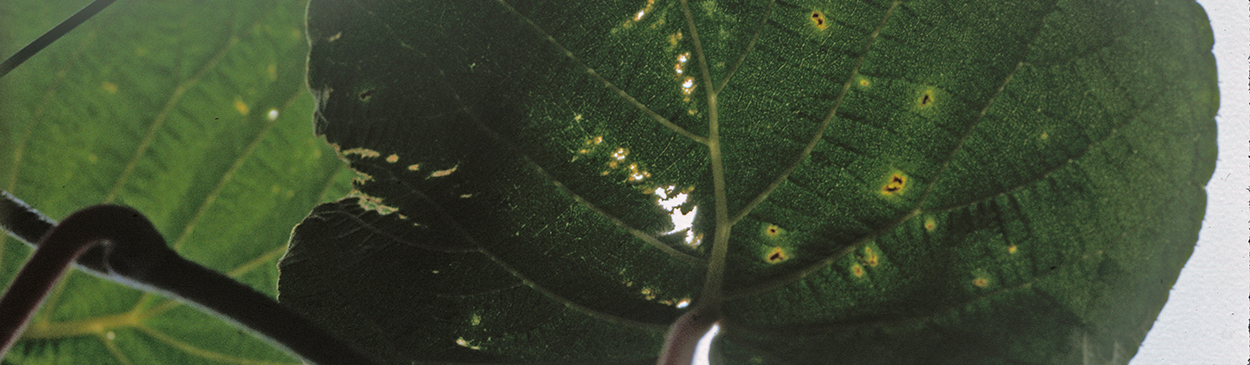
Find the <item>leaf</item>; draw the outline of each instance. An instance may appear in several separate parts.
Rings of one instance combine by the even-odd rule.
[[[309,85],[317,99],[316,127],[360,175],[349,198],[320,206],[295,229],[280,279],[281,300],[395,363],[654,363],[666,325],[692,308],[720,308],[722,330],[713,349],[714,362],[733,364],[876,364],[1125,363],[1136,351],[1194,245],[1214,164],[1216,92],[1210,30],[1200,6],[1188,1],[869,2],[709,1],[313,1],[309,8]]]
[[[316,139],[307,121],[314,104],[304,88],[302,71],[307,48],[302,29],[303,4],[298,2],[198,1],[148,2],[120,1],[0,80],[0,185],[56,220],[84,206],[110,201],[135,207],[151,218],[171,245],[185,256],[275,296],[276,262],[284,252],[290,228],[325,196],[340,196],[348,190],[350,176],[326,145]],[[68,276],[6,359],[6,364],[90,363],[97,364],[295,364],[299,362],[228,323],[190,307],[76,272]],[[7,56],[87,3],[83,1],[0,1],[0,53]],[[7,284],[29,255],[30,248],[4,236],[0,251],[0,280]]]

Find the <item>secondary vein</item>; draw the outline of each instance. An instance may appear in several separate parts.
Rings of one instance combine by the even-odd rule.
[[[869,50],[877,38],[885,24],[892,14],[902,2],[902,0],[895,0],[886,11],[883,17],[870,36],[859,55],[853,68],[837,97],[834,105],[820,124],[816,132],[804,148],[787,168],[766,188],[732,218],[731,222],[736,222],[742,219],[758,205],[764,201],[776,188],[780,186],[811,152],[814,148],[817,142],[823,138],[823,134],[841,106]]]
[[[504,0],[497,0],[502,6],[522,20],[554,47],[567,57],[583,71],[596,80],[600,81],[603,85],[653,120],[683,136],[702,144],[708,144],[708,137],[700,136],[681,127],[655,112],[623,90],[597,73],[594,69],[590,67],[530,19],[519,12]]]

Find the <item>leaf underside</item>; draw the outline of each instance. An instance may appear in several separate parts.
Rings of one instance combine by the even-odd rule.
[[[349,198],[320,206],[297,227],[281,267],[281,300],[393,363],[653,363],[668,324],[690,308],[720,306],[723,315],[712,361],[729,364],[1050,364],[1127,362],[1149,329],[1195,242],[1215,157],[1216,91],[1210,30],[1201,7],[1189,1],[709,1],[312,1],[309,8],[309,85],[316,99],[315,126],[359,175]]]

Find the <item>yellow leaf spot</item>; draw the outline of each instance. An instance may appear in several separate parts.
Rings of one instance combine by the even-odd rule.
[[[854,264],[851,268],[851,273],[856,277],[862,277],[865,273],[865,271],[863,267],[859,264]]]
[[[398,208],[387,205],[383,203],[382,199],[371,196],[357,190],[353,190],[347,197],[354,197],[358,198],[357,203],[363,209],[376,212],[381,215],[388,215],[397,212]]]
[[[658,290],[653,289],[649,287],[643,287],[640,292],[646,300],[654,300],[659,292]]]
[[[413,165],[408,165],[407,168],[410,171],[415,171],[419,170],[419,164],[411,164]]]
[[[266,71],[267,71],[267,75],[270,81],[275,81],[278,79],[277,68],[276,64],[272,63],[270,63],[267,68]]]
[[[1040,136],[1040,139],[1043,140],[1047,140],[1048,138],[1048,133],[1046,132],[1042,132]]]
[[[233,106],[234,106],[235,110],[239,112],[240,114],[245,116],[249,114],[250,109],[241,99],[241,97],[236,97],[236,99]]]
[[[364,148],[354,148],[346,150],[340,151],[340,155],[346,156],[354,154],[358,154],[362,157],[368,158],[372,158],[379,157],[380,153],[376,151],[370,149]]]
[[[396,154],[391,154],[386,158],[386,162],[390,163],[394,163],[398,162],[399,158]]]
[[[810,19],[813,25],[822,30],[826,29],[828,25],[824,14],[821,11],[817,10],[810,13]]]
[[[879,262],[879,257],[874,250],[870,247],[866,246],[864,249],[864,256],[860,258],[860,262],[871,267],[876,267]]]
[[[456,344],[462,347],[468,348],[474,350],[481,350],[480,346],[473,345],[462,337],[461,337],[456,340]]]
[[[973,285],[979,287],[979,288],[983,288],[987,287],[990,283],[990,279],[983,277],[978,277],[974,279],[973,280]]]
[[[764,257],[765,261],[771,264],[775,264],[783,262],[789,259],[790,255],[781,247],[773,247]]]
[[[1009,254],[1013,254],[1017,253],[1018,249],[1019,248],[1015,245],[1012,245],[1008,247],[1008,252]]]
[[[924,224],[924,229],[931,232],[935,230],[937,225],[935,220],[931,217],[926,217]]]
[[[900,173],[894,173],[882,188],[882,194],[887,195],[898,195],[903,193],[907,184],[907,176]]]
[[[431,173],[430,177],[443,177],[448,176],[455,172],[457,170],[458,166],[459,165],[456,165],[449,169],[436,171],[432,173]]]
[[[861,78],[858,83],[859,83],[859,85],[863,87],[867,87],[871,84],[869,80]]]
[[[780,236],[783,232],[785,231],[778,226],[774,225],[766,225],[763,230],[764,236],[768,238],[776,238]]]
[[[117,85],[114,84],[106,81],[102,83],[101,88],[105,91],[110,94],[114,94],[117,93],[118,89]]]
[[[935,94],[933,89],[926,89],[918,99],[917,104],[919,108],[926,108],[930,106],[934,103],[936,99]]]

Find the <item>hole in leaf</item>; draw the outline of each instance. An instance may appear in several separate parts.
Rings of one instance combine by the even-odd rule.
[[[361,101],[369,101],[374,94],[374,89],[367,89],[358,95]]]

